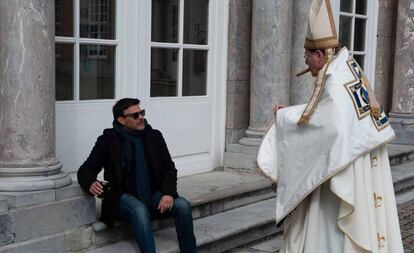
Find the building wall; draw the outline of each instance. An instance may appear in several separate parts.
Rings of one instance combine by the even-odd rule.
[[[395,50],[395,36],[397,12],[397,0],[379,0],[378,26],[377,37],[376,63],[375,74],[375,92],[381,104],[386,112],[390,112],[391,108],[392,90],[394,62]]]
[[[249,120],[253,117],[251,105],[251,95],[255,84],[250,82],[253,67],[252,48],[252,31],[254,15],[253,0],[229,0],[228,45],[227,87],[226,130],[226,152],[236,152],[231,144],[243,144],[243,138],[249,135]],[[378,5],[377,35],[375,71],[375,93],[384,109],[387,113],[391,111],[393,88],[393,81],[397,16],[397,8],[398,0],[379,0]],[[312,0],[298,0],[293,2],[292,21],[292,48],[290,54],[292,61],[289,101],[290,105],[306,103],[313,90],[313,79],[309,74],[296,79],[295,73],[305,67],[303,60],[303,46],[308,20],[307,14]],[[254,113],[266,113],[261,110]],[[225,160],[225,164],[230,163]],[[265,103],[265,100],[259,102]]]

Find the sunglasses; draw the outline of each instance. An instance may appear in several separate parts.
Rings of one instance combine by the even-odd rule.
[[[145,110],[141,110],[140,112],[137,112],[129,114],[123,115],[123,117],[131,117],[136,120],[137,119],[138,119],[140,115],[143,117],[145,116]]]

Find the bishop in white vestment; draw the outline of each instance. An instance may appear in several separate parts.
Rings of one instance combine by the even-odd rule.
[[[314,0],[311,7],[308,30],[305,42],[305,57],[310,71],[315,78],[315,89],[309,104],[287,107],[279,110],[274,124],[265,137],[259,150],[258,165],[272,180],[277,182],[276,215],[277,223],[284,222],[284,253],[360,253],[372,252],[403,253],[403,249],[387,150],[385,145],[393,139],[394,133],[385,114],[379,106],[363,72],[345,47],[336,52],[338,41],[329,0]]]

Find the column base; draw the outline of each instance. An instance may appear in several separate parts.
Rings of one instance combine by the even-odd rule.
[[[59,189],[33,192],[0,192],[0,204],[6,200],[8,204],[9,210],[0,210],[0,253],[13,252],[40,252],[44,253],[67,252],[82,252],[91,245],[94,238],[92,233],[91,224],[96,221],[96,207],[95,198],[89,196],[84,193],[78,184],[76,182],[70,186]]]
[[[246,129],[246,137],[242,138],[239,142],[241,145],[253,147],[259,147],[261,143],[262,139],[266,132],[264,131],[257,131],[248,129],[247,131]]]
[[[263,137],[265,133],[264,131],[256,131],[250,129],[246,130],[246,137],[239,140],[239,143],[233,144],[229,144],[226,149],[224,156],[224,168],[230,168],[242,170],[246,169],[249,170],[254,170],[257,166],[256,161],[258,149],[262,141]]]
[[[4,177],[0,177],[0,192],[4,191],[5,192],[15,192],[36,191],[43,190],[56,189],[64,187],[69,185],[73,182],[71,178],[66,172],[60,172],[55,174],[47,176],[22,176],[20,177],[16,176]]]
[[[414,145],[414,113],[404,113],[406,114],[398,113],[392,113],[392,111],[389,115],[389,119],[392,126],[396,134],[396,139],[392,142],[396,144]]]

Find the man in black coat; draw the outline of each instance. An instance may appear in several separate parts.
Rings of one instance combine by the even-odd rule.
[[[102,206],[102,212],[100,220],[112,227],[115,219],[119,218],[130,223],[137,243],[142,253],[155,252],[155,245],[151,228],[151,219],[166,217],[174,217],[177,235],[181,252],[196,252],[196,242],[193,229],[191,206],[184,198],[177,196],[177,171],[169,153],[167,146],[160,131],[151,128],[144,118],[146,112],[139,107],[139,99],[125,98],[118,101],[113,107],[113,113],[114,119],[113,128],[104,130],[103,135],[99,136],[88,158],[79,169],[77,174],[79,183],[84,190],[94,196],[103,197]],[[104,167],[104,178],[108,183],[108,187],[104,188],[103,183],[96,179],[97,175]]]

